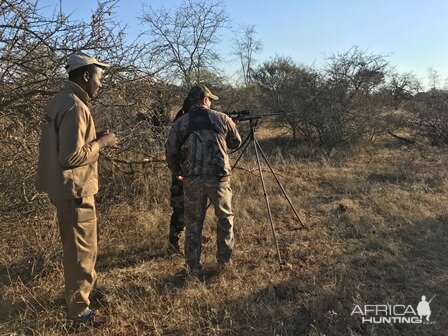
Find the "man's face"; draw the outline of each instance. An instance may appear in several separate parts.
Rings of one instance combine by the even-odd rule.
[[[102,68],[96,67],[94,71],[92,73],[88,72],[87,83],[87,92],[90,98],[92,98],[97,94],[98,90],[102,87],[101,83],[104,71]]]

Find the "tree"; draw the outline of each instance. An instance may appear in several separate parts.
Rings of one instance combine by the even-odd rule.
[[[242,26],[235,34],[235,37],[233,41],[233,54],[238,58],[240,62],[243,81],[246,86],[250,85],[252,81],[252,75],[254,64],[256,60],[254,56],[258,53],[262,51],[262,44],[260,40],[256,39],[256,31],[254,25]]]
[[[406,105],[408,109],[416,115],[411,126],[415,134],[422,136],[428,139],[433,146],[448,145],[448,91],[432,89],[431,91],[418,93],[413,100]]]
[[[441,77],[438,71],[432,67],[431,67],[427,69],[428,73],[428,79],[430,86],[431,89],[437,89],[440,83],[440,77]]]
[[[221,58],[215,47],[219,41],[220,30],[228,24],[229,20],[221,3],[216,1],[200,0],[187,0],[173,10],[145,8],[141,19],[142,23],[148,26],[149,42],[152,52],[159,56],[159,63],[168,75],[178,79],[189,88],[193,82],[201,82],[204,71],[214,69]]]
[[[253,71],[253,80],[255,85],[257,85],[262,93],[261,99],[264,101],[264,105],[272,112],[281,112],[286,114],[284,118],[291,130],[293,139],[298,140],[300,130],[310,136],[309,127],[303,122],[304,116],[312,107],[317,83],[319,75],[311,69],[296,64],[292,59],[283,57],[277,57],[269,61],[264,62],[256,71]]]
[[[369,54],[356,46],[345,52],[328,57],[328,64],[325,70],[325,82],[320,94],[318,104],[323,104],[317,109],[319,113],[320,125],[318,129],[322,145],[329,150],[340,144],[357,142],[364,136],[376,132],[378,120],[378,116],[381,106],[375,95],[381,87],[384,82],[388,64],[384,55]]]
[[[400,74],[393,72],[390,76],[389,82],[387,84],[385,89],[392,99],[393,105],[395,110],[399,109],[401,103],[405,100],[410,99],[418,92],[422,89],[420,83],[413,73],[406,73]]]
[[[333,55],[327,58],[328,65],[326,69],[326,73],[330,84],[341,88],[347,99],[351,99],[357,94],[366,94],[370,93],[384,81],[385,73],[388,63],[385,59],[384,55],[367,54],[367,52],[359,49],[358,47],[353,47],[346,52]]]

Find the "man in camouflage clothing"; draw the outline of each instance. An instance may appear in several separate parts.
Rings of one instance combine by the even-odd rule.
[[[173,209],[170,221],[169,234],[169,253],[180,253],[179,238],[185,227],[184,214],[183,184],[183,176],[172,175],[172,182],[170,188],[170,204]],[[190,110],[192,103],[190,97],[185,97],[182,107],[177,113],[173,121],[174,122]]]
[[[201,262],[200,264],[202,232],[208,198],[214,206],[217,219],[217,257],[219,268],[223,268],[231,259],[234,241],[233,230],[233,214],[231,205],[232,191],[230,185],[231,168],[227,149],[237,149],[241,143],[241,138],[232,119],[222,113],[210,109],[212,100],[219,99],[205,85],[199,85],[191,88],[188,97],[192,102],[192,107],[189,112],[175,121],[169,134],[166,149],[166,155],[169,167],[173,175],[184,179],[185,224],[186,228],[185,255],[188,267],[193,274],[197,274],[201,269]]]

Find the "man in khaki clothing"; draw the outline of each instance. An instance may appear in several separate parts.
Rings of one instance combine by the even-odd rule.
[[[184,213],[186,228],[185,255],[188,267],[193,274],[198,274],[201,269],[200,259],[203,222],[205,217],[207,198],[209,198],[215,209],[215,213],[218,219],[217,228],[217,257],[219,268],[223,268],[231,259],[234,241],[233,230],[233,215],[231,203],[232,193],[230,182],[231,168],[227,149],[237,149],[241,143],[241,139],[234,122],[227,115],[210,109],[212,100],[219,99],[205,85],[191,87],[188,97],[192,102],[192,106],[187,113],[175,121],[168,137],[166,148],[166,155],[169,167],[174,177],[184,180]]]
[[[49,103],[44,112],[45,121],[42,126],[36,186],[39,191],[46,192],[56,208],[63,249],[63,260],[66,298],[68,311],[66,316],[71,320],[83,322],[93,321],[93,312],[89,307],[89,296],[96,280],[95,266],[97,254],[97,223],[94,196],[98,190],[98,176],[97,163],[100,149],[117,146],[117,140],[114,134],[106,131],[97,134],[88,103],[101,86],[103,72],[109,65],[101,62],[83,53],[78,52],[69,57],[66,68],[69,74],[69,78],[64,87]]]

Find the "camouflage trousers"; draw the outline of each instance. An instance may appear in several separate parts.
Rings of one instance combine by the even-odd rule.
[[[170,190],[171,206],[173,209],[170,222],[169,237],[169,243],[172,245],[177,245],[179,241],[179,238],[183,230],[185,225],[184,220],[184,211],[183,188],[183,182],[173,178]]]
[[[225,180],[206,181],[198,178],[186,178],[184,184],[185,219],[186,225],[185,257],[189,268],[194,270],[202,268],[200,263],[202,244],[202,232],[205,216],[208,197],[215,210],[215,214],[217,218],[217,258],[218,262],[226,263],[231,259],[234,244],[233,223],[233,215],[231,203],[232,195],[229,178]]]

